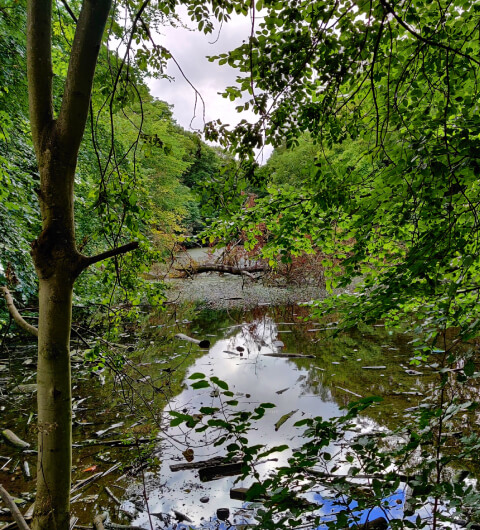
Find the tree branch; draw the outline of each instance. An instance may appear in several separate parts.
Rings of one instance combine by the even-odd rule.
[[[460,50],[452,47],[441,42],[438,42],[425,37],[424,37],[408,25],[395,11],[392,5],[391,5],[385,0],[381,0],[381,3],[387,13],[391,14],[400,25],[407,31],[417,39],[426,44],[432,46],[440,48],[451,52],[455,54],[465,58],[480,66],[480,61],[471,55],[466,53],[461,52]]]
[[[51,50],[51,36],[52,0],[29,0],[27,8],[27,68],[30,117],[34,145],[38,156],[42,143],[42,133],[53,120],[52,82],[53,76]]]
[[[7,307],[12,317],[19,327],[20,327],[34,336],[38,337],[38,329],[25,321],[21,315],[16,307],[12,296],[10,292],[7,287],[1,285],[0,289],[6,301]]]
[[[64,6],[68,13],[75,23],[79,22],[78,21],[77,17],[75,15],[66,0],[60,0],[61,2]]]
[[[75,158],[77,154],[84,131],[88,112],[95,69],[106,23],[112,4],[112,0],[84,0],[78,20],[75,36],[70,56],[70,60],[62,103],[57,123],[58,138],[66,152]]]
[[[89,266],[93,264],[115,256],[127,253],[128,252],[137,249],[139,245],[138,242],[132,242],[112,249],[91,257],[86,256],[82,256],[81,263],[81,268],[80,272]]]
[[[0,496],[10,510],[13,518],[17,524],[20,530],[30,530],[30,529],[21,513],[13,500],[8,493],[0,483]]]

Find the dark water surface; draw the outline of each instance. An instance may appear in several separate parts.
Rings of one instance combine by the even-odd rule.
[[[410,336],[387,333],[383,327],[366,327],[351,334],[332,338],[328,332],[329,325],[305,322],[306,308],[293,306],[280,308],[263,307],[249,312],[204,310],[190,323],[184,325],[184,332],[200,338],[209,337],[213,346],[188,369],[185,389],[169,403],[166,410],[199,415],[201,407],[213,407],[221,409],[217,416],[225,419],[232,410],[213,388],[193,389],[187,376],[201,372],[208,378],[214,375],[227,383],[239,403],[233,410],[252,410],[261,403],[268,402],[275,404],[248,434],[249,444],[264,444],[270,447],[286,444],[291,448],[301,446],[301,430],[293,425],[302,418],[320,416],[326,419],[344,414],[341,408],[353,399],[374,394],[384,397],[383,403],[370,409],[369,414],[358,419],[356,432],[363,433],[396,428],[403,409],[417,406],[433,382],[432,376],[419,370],[412,374],[409,360],[411,355]],[[185,462],[183,451],[192,449],[196,461],[224,455],[226,451],[223,446],[213,447],[213,443],[220,435],[216,432],[198,433],[184,425],[168,429],[162,443],[162,468],[159,475],[148,477],[147,484],[150,512],[158,515],[181,512],[197,523],[212,516],[218,508],[240,509],[242,502],[229,499],[230,488],[250,485],[252,480],[238,481],[232,476],[202,484],[196,470],[171,472],[169,465]],[[277,461],[268,461],[257,467],[263,477],[280,465],[285,465],[292,452],[286,451],[272,455]],[[312,355],[316,358],[277,358],[266,355],[278,352]],[[148,528],[148,517],[144,512],[135,520],[135,524]],[[340,473],[347,473],[349,464],[339,459]],[[294,413],[276,430],[275,425],[284,415]],[[131,487],[131,493],[139,493],[139,487]],[[244,349],[241,356],[237,348]]]
[[[161,387],[167,362],[173,362],[188,368],[183,391],[171,399],[165,410],[197,414],[201,407],[220,407],[228,418],[229,410],[212,388],[193,390],[188,376],[199,372],[226,381],[238,402],[237,410],[252,410],[264,401],[275,404],[248,434],[249,443],[272,446],[286,444],[293,449],[301,444],[301,430],[293,426],[295,422],[305,417],[320,416],[327,418],[344,414],[340,408],[356,397],[383,396],[383,402],[373,407],[358,420],[357,432],[366,432],[393,429],[399,425],[404,410],[418,406],[437,380],[426,368],[412,368],[409,364],[412,336],[389,333],[382,326],[362,328],[353,333],[333,338],[328,332],[329,324],[305,322],[308,309],[294,305],[287,307],[262,306],[252,311],[190,310],[188,319],[171,317],[169,323],[151,317],[145,351],[134,351],[138,383],[144,377]],[[121,468],[84,489],[72,507],[81,524],[90,524],[94,513],[106,510],[115,522],[129,522],[103,489],[107,485],[123,503],[121,508],[135,515],[132,524],[146,528],[151,528],[145,502],[145,491],[153,527],[162,527],[162,514],[172,515],[173,509],[186,515],[196,523],[213,515],[219,507],[240,508],[242,502],[229,500],[230,487],[249,486],[249,481],[235,483],[235,476],[202,484],[195,470],[171,472],[169,465],[186,461],[182,452],[192,448],[195,461],[225,455],[225,447],[212,447],[218,433],[209,431],[202,433],[180,426],[162,432],[153,453],[163,462],[158,472],[148,464],[141,475],[127,476]],[[110,440],[131,435],[139,418],[125,406],[125,392],[117,380],[114,385],[109,375],[93,374],[78,356],[73,371],[74,389],[74,442],[95,438],[98,432],[116,425],[108,434],[102,434],[99,438]],[[8,428],[35,446],[35,394],[13,395],[14,384],[35,382],[35,349],[33,345],[10,349],[9,357],[0,358],[0,430]],[[18,451],[0,442],[0,480],[12,494],[25,500],[25,508],[34,490],[34,480],[26,480],[21,468],[25,461],[35,477],[35,455]],[[108,470],[119,461],[126,465],[141,452],[140,448],[99,447],[73,448],[74,480],[85,479],[91,472],[88,468],[96,465],[95,472]],[[211,340],[211,349],[201,352],[196,346],[171,338],[177,332]],[[290,453],[286,451],[270,456],[279,460],[265,462],[257,468],[263,475],[285,463]],[[316,358],[287,359],[265,356],[279,351],[312,355]],[[294,412],[277,430],[275,425],[283,415]],[[0,513],[0,521],[9,521],[9,516]],[[242,357],[238,349],[244,348]]]

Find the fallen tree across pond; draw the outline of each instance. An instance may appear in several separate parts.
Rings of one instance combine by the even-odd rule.
[[[256,265],[243,267],[239,267],[220,264],[200,264],[198,265],[189,265],[188,267],[176,268],[175,270],[182,272],[188,275],[198,274],[208,272],[213,272],[226,273],[236,275],[243,275],[250,276],[254,273],[262,273],[268,271],[270,268],[266,265]]]
[[[213,467],[229,463],[237,463],[241,461],[240,459],[229,460],[223,457],[215,457],[210,459],[201,461],[191,462],[184,462],[177,464],[170,464],[170,471],[180,471],[190,469],[212,468]]]

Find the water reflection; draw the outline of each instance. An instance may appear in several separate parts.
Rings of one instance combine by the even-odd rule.
[[[336,345],[336,351],[332,351],[333,344],[326,338],[319,342],[319,330],[308,331],[305,322],[277,322],[267,312],[243,323],[224,327],[211,320],[208,326],[201,318],[190,326],[190,333],[202,328],[202,333],[215,334],[217,339],[206,355],[197,360],[187,376],[199,371],[208,377],[215,376],[227,382],[239,403],[235,410],[252,410],[261,403],[270,402],[275,404],[248,434],[249,443],[272,446],[286,444],[291,448],[300,447],[302,429],[294,427],[295,422],[305,417],[321,416],[326,419],[342,415],[341,405],[349,401],[354,394],[367,393],[373,389],[384,392],[386,385],[378,385],[382,377],[393,376],[391,362],[387,370],[384,349],[369,336],[347,337]],[[149,505],[151,513],[160,514],[176,511],[186,515],[197,523],[203,518],[207,519],[220,507],[241,506],[241,501],[231,501],[229,494],[230,488],[251,485],[249,480],[237,482],[235,477],[228,477],[208,483],[201,483],[195,470],[171,472],[169,465],[184,461],[183,451],[187,448],[194,450],[195,462],[225,454],[225,448],[212,445],[219,433],[210,431],[202,433],[181,426],[168,429],[163,445],[161,478],[149,481]],[[212,388],[192,389],[190,381],[184,391],[171,402],[166,409],[191,414],[200,414],[200,407],[220,408],[219,417],[228,418],[229,408]],[[272,455],[277,460],[265,462],[257,468],[263,477],[278,466],[286,465],[290,450]],[[357,431],[365,433],[384,429],[374,418],[365,416],[358,420]],[[264,356],[281,350],[290,353],[315,353],[315,358],[289,359]],[[382,356],[383,370],[362,370],[361,366],[371,365],[375,353]],[[339,467],[338,473],[347,473],[349,464],[344,463]],[[291,416],[279,427],[274,425],[286,414]],[[145,514],[136,520],[136,524],[146,524],[147,520]],[[333,453],[339,453],[339,447],[325,448]],[[278,341],[284,342],[285,346],[280,349]],[[397,373],[402,370],[396,361]],[[402,383],[397,382],[395,388],[401,388]]]

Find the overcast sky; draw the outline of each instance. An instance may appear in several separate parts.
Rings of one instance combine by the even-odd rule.
[[[250,36],[251,28],[250,17],[232,16],[232,20],[224,24],[219,35],[218,30],[212,34],[206,35],[198,30],[190,31],[186,29],[165,27],[161,35],[155,36],[155,41],[169,50],[181,67],[185,75],[200,93],[205,103],[205,121],[219,119],[225,124],[234,125],[243,118],[253,121],[253,113],[238,113],[234,108],[239,105],[239,101],[232,102],[217,94],[235,83],[237,72],[226,64],[221,66],[214,62],[209,62],[207,56],[219,54],[235,48]],[[163,79],[151,79],[148,84],[154,96],[174,105],[173,111],[176,121],[187,130],[193,129],[204,130],[202,102],[197,103],[196,117],[193,122],[195,103],[195,93],[191,86],[186,82],[173,61],[169,61],[167,74],[175,77],[174,82]],[[188,25],[193,28],[194,24],[189,21]],[[263,161],[267,159],[265,150]],[[272,150],[267,146],[268,154]],[[183,20],[187,21],[186,15]]]

